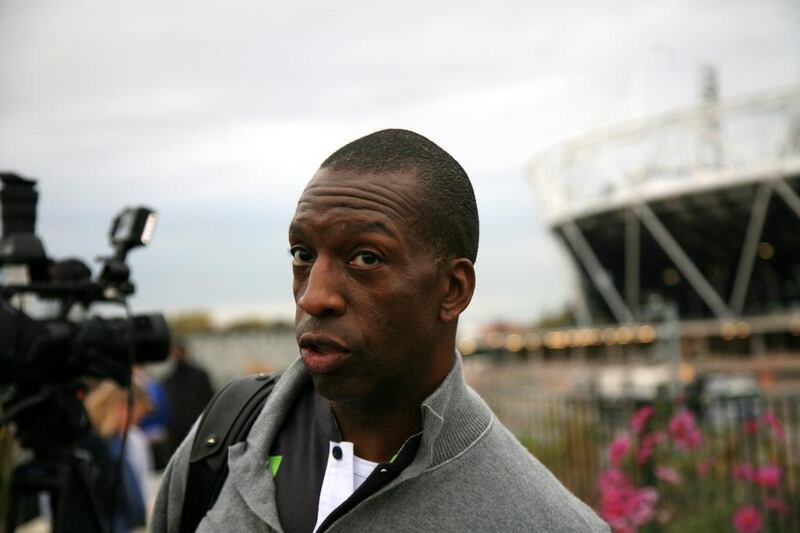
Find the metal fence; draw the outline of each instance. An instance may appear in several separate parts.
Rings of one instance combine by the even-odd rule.
[[[617,437],[630,438],[631,449],[620,465],[637,486],[654,486],[660,491],[656,515],[642,531],[734,531],[732,516],[740,508],[754,506],[763,520],[763,531],[800,532],[800,396],[753,397],[696,402],[657,401],[651,404],[654,412],[645,429],[639,434],[631,427],[632,416],[644,403],[630,401],[545,397],[528,389],[480,391],[499,418],[541,462],[545,464],[570,490],[595,509],[601,510],[601,494],[597,480],[610,465],[609,446]],[[669,422],[682,408],[692,413],[703,442],[689,452],[678,449],[670,440]],[[656,454],[639,464],[636,455],[644,435],[649,433],[661,435]],[[665,465],[680,477],[667,482],[655,474]]]

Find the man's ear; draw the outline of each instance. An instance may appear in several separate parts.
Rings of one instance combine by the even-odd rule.
[[[470,302],[475,288],[475,273],[472,261],[466,258],[449,259],[442,270],[443,280],[445,291],[441,301],[439,318],[443,322],[448,323],[457,320],[460,314],[466,309]]]

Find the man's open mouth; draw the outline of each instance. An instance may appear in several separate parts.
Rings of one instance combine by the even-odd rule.
[[[310,333],[306,333],[301,336],[298,343],[300,348],[301,358],[307,370],[313,374],[322,374],[334,371],[337,368],[345,361],[350,352],[344,344],[336,339],[326,335]]]

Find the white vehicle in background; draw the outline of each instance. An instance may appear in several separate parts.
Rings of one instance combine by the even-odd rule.
[[[755,376],[751,373],[723,374],[719,373],[712,373],[699,376],[699,397],[704,417],[714,428],[739,423],[745,420],[756,418],[760,415],[760,390]]]

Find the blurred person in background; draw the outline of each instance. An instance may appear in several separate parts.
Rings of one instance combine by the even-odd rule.
[[[149,443],[153,458],[154,468],[159,471],[164,469],[172,452],[171,443],[169,436],[169,425],[171,416],[167,394],[162,383],[153,378],[140,366],[134,366],[134,373],[135,379],[146,392],[152,404],[152,409],[140,420],[138,425],[144,433]]]
[[[91,389],[83,400],[94,430],[82,443],[81,448],[91,453],[99,472],[95,485],[106,515],[113,506],[113,533],[127,532],[146,525],[146,503],[148,499],[146,492],[146,477],[153,468],[152,456],[147,438],[137,424],[140,419],[151,410],[152,404],[144,389],[136,382],[132,385],[133,403],[128,421],[128,391],[111,380],[102,380]],[[127,430],[121,480],[117,483],[117,462],[122,449],[122,444],[127,425]],[[83,512],[68,513],[77,521],[89,519],[88,514]],[[75,524],[74,531],[86,530]]]
[[[189,432],[193,424],[214,394],[210,379],[206,371],[190,361],[184,341],[176,340],[173,345],[170,355],[174,366],[171,372],[162,382],[163,388],[167,398],[170,417],[168,424],[169,436],[169,442],[168,455],[171,456]]]

